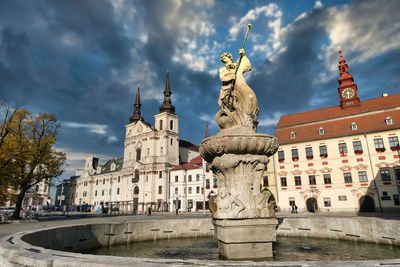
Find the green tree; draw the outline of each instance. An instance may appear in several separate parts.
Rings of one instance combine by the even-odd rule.
[[[13,115],[10,125],[10,131],[3,146],[0,151],[4,160],[9,159],[8,162],[0,172],[0,177],[2,181],[4,177],[4,187],[8,186],[7,190],[14,189],[18,194],[14,212],[12,218],[16,219],[20,218],[19,212],[22,206],[23,199],[27,191],[38,183],[45,181],[50,187],[50,182],[52,178],[61,175],[63,171],[62,167],[66,159],[65,153],[56,151],[54,147],[58,133],[59,125],[55,116],[51,114],[43,113],[34,117],[28,110],[16,110]]]

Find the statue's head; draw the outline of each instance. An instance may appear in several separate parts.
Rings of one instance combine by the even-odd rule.
[[[233,58],[231,54],[229,53],[223,53],[220,58],[221,58],[221,61],[225,64],[228,62],[233,62]]]

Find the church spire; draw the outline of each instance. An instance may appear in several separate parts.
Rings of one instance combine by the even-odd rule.
[[[137,95],[136,93],[136,98],[134,106],[134,114],[129,119],[131,123],[136,122],[140,120],[143,120],[143,116],[142,118],[141,113],[140,94],[140,91],[139,86],[138,84]]]
[[[209,137],[208,128],[208,124],[206,121],[206,127],[205,138]]]
[[[164,92],[164,99],[163,104],[159,107],[160,113],[167,112],[174,114],[175,114],[175,107],[172,105],[171,96],[172,93],[170,88],[169,73],[167,70],[167,75],[166,84]]]
[[[354,82],[353,76],[349,73],[348,66],[343,56],[341,48],[339,51],[340,58],[338,67],[340,72],[340,76],[338,80],[339,86],[338,90],[340,98],[340,106],[343,108],[347,108],[355,106],[360,106],[360,100],[358,96],[358,90],[357,86]]]

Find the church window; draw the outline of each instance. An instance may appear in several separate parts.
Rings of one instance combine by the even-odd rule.
[[[164,154],[163,151],[163,147],[161,147],[160,150],[160,154],[163,155]]]
[[[290,134],[291,139],[295,139],[296,138],[296,134],[293,130]]]
[[[159,125],[160,130],[164,129],[163,128],[163,122],[161,119]]]
[[[322,127],[320,127],[319,130],[319,135],[324,135],[325,133],[325,129]]]
[[[139,147],[136,151],[136,161],[140,161],[141,159],[141,150]]]
[[[134,194],[137,194],[135,195],[139,194],[139,187],[137,186],[135,186],[134,190]]]
[[[97,189],[95,192],[95,196],[97,196]]]
[[[104,196],[104,190],[102,190],[102,196]]]
[[[159,171],[159,177],[161,180],[162,176],[162,171]]]
[[[170,141],[171,147],[173,144],[173,139],[171,137]]]
[[[120,176],[118,176],[118,182],[120,182]]]
[[[387,118],[386,116],[385,122],[388,126],[389,125],[393,124],[392,118],[389,116]]]
[[[170,120],[170,130],[173,130],[173,120]]]
[[[119,195],[120,191],[120,188],[117,188],[117,193],[115,194]]]
[[[351,129],[353,130],[357,130],[358,128],[358,126],[356,122],[352,122],[351,125]]]
[[[162,194],[162,186],[159,186],[158,190],[158,194]]]

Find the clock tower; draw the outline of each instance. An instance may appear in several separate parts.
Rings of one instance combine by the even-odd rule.
[[[338,92],[340,97],[340,105],[343,109],[347,108],[360,106],[360,100],[358,96],[358,91],[357,86],[354,82],[353,76],[349,73],[348,69],[348,65],[342,55],[342,50],[339,51],[340,57],[339,65],[338,67],[340,72],[340,76],[338,80],[339,84]]]

